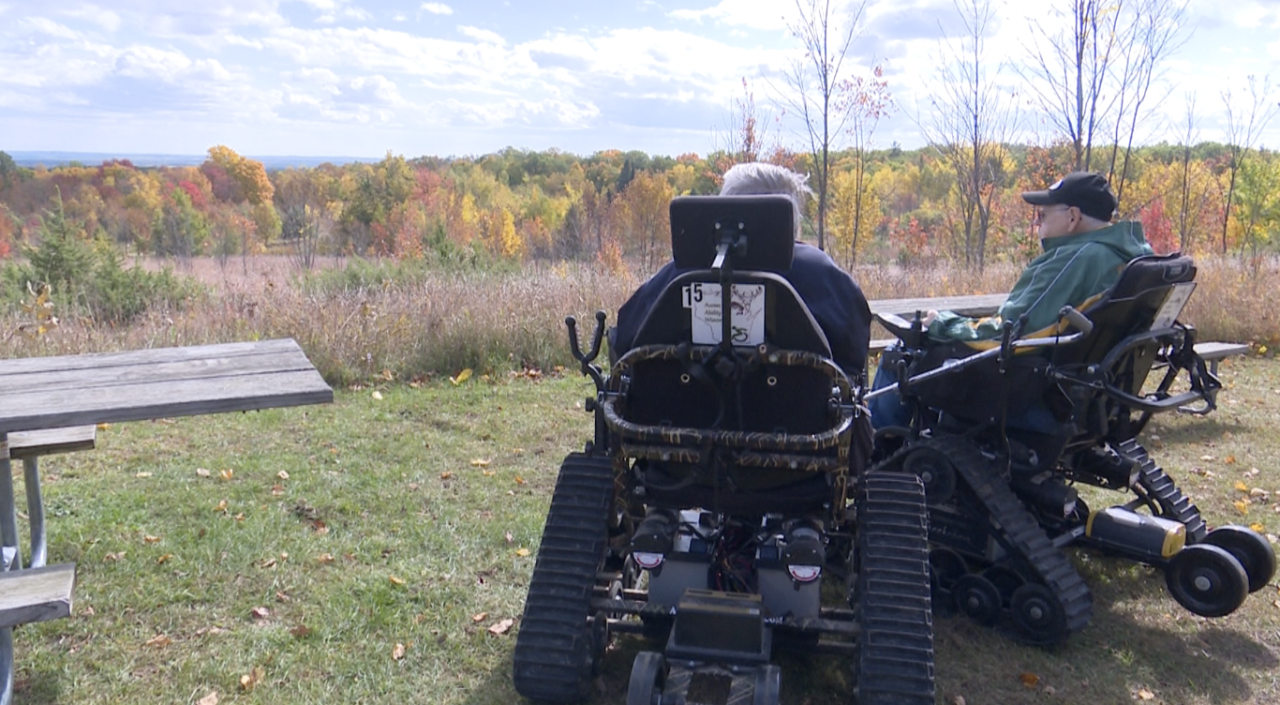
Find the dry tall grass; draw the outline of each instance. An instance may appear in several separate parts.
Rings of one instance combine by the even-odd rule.
[[[15,314],[0,316],[0,341],[6,357],[68,354],[281,337],[294,337],[329,381],[343,384],[385,375],[404,378],[427,374],[452,374],[468,366],[485,371],[575,364],[568,352],[563,320],[569,313],[578,317],[588,336],[597,308],[613,314],[643,277],[634,275],[618,277],[585,264],[533,265],[518,273],[474,272],[439,272],[418,283],[319,295],[304,293],[289,277],[287,264],[265,259],[248,267],[235,260],[224,269],[206,261],[186,270],[210,283],[211,296],[181,311],[153,311],[125,328],[106,327],[82,320],[68,320],[39,338],[30,338],[17,331],[27,320]],[[1202,340],[1248,341],[1273,347],[1280,342],[1280,315],[1268,294],[1280,274],[1280,263],[1272,260],[1244,265],[1237,259],[1200,258],[1197,290],[1182,318],[1198,327]],[[1017,266],[992,266],[979,276],[956,266],[926,269],[859,268],[855,273],[869,299],[1005,292],[1017,277]]]

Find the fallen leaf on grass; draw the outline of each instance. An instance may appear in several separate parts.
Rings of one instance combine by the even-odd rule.
[[[504,535],[505,541],[509,544],[513,542],[513,536],[510,531],[506,531]]]
[[[261,666],[257,666],[248,674],[242,675],[238,681],[242,690],[249,691],[261,683],[265,676],[265,671]]]
[[[401,643],[396,643],[392,650],[392,658],[397,661],[403,659],[406,651],[405,645]]]
[[[312,633],[312,630],[308,627],[304,625],[299,625],[289,630],[289,633],[296,638],[303,638]]]
[[[270,493],[274,496],[279,496],[284,494],[285,490],[282,485],[277,483],[272,486]]]
[[[1248,502],[1242,499],[1240,500],[1236,500],[1233,504],[1238,511],[1243,515],[1248,515]]]
[[[218,693],[214,691],[208,694],[197,701],[197,705],[218,705]]]
[[[389,579],[392,584],[399,586],[403,586],[405,583],[405,581],[397,576],[393,575],[389,575]]]
[[[1244,482],[1237,480],[1234,485],[1234,490],[1241,492],[1248,492],[1249,488]]]
[[[173,554],[169,553],[161,555],[157,559],[157,564],[163,565],[165,563],[169,560],[173,558]]]
[[[234,472],[233,470],[228,468],[229,469],[223,469],[220,473],[221,480],[228,481],[233,478]]]
[[[1028,672],[1024,672],[1020,674],[1019,678],[1023,685],[1028,688],[1035,688],[1039,681],[1039,676],[1033,673]]]
[[[282,470],[277,473],[277,479],[284,481],[289,479],[289,474],[286,470]]]
[[[322,520],[316,519],[311,522],[311,526],[314,532],[318,535],[325,535],[329,533],[330,529]]]
[[[209,470],[205,468],[197,468],[195,471],[198,477],[206,478],[211,476],[211,474]],[[216,699],[216,692],[210,695],[213,695]]]
[[[277,591],[275,594],[275,598],[277,602],[283,603],[287,603],[291,601],[290,596],[286,593],[282,591]]]
[[[514,480],[518,485],[522,485],[526,484],[526,482],[522,477],[517,475],[518,476],[515,476]]]
[[[1145,688],[1140,688],[1136,694],[1137,698],[1144,701],[1151,700],[1155,698],[1155,694],[1151,691]]]
[[[379,391],[375,390],[376,391],[373,391],[371,395],[374,400],[382,400],[383,397]]]
[[[470,368],[466,368],[458,373],[456,376],[450,377],[451,383],[456,386],[468,380],[472,375],[474,371]]]
[[[481,612],[471,616],[472,622],[478,623],[484,621],[488,616],[487,612]]]
[[[152,473],[143,471],[135,474],[135,478],[148,478],[152,477]]]
[[[323,553],[318,555],[316,559],[317,561],[325,564],[332,563],[336,560],[333,555],[329,553]]]
[[[107,553],[104,557],[104,562],[117,561],[121,559],[126,555],[126,551],[119,551],[121,552]]]
[[[491,460],[487,459],[483,459],[477,458],[470,461],[471,466],[476,467],[485,467],[490,464]]]
[[[225,513],[227,510],[228,504],[227,500],[223,499],[215,506],[214,511],[219,512]]]
[[[270,613],[268,609],[264,607],[256,607],[251,610],[251,616],[255,619],[265,619],[269,617]]]
[[[145,535],[144,538],[144,542],[148,544],[157,543],[162,540],[159,536]]]
[[[482,474],[487,477],[491,477],[496,474],[495,473],[494,471],[488,470],[482,470]]]
[[[172,639],[164,634],[160,634],[153,637],[145,642],[143,646],[154,647],[164,647],[172,644]]]
[[[445,480],[452,479],[453,473],[449,471],[445,471],[440,473],[440,479]]]
[[[520,548],[516,550],[516,555],[521,557],[525,557],[529,556],[531,552],[528,548]]]
[[[501,635],[506,633],[514,624],[514,620],[510,618],[501,620],[501,621],[492,625],[488,628],[488,633],[495,635]]]

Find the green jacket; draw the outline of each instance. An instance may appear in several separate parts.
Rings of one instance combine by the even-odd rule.
[[[1076,306],[1115,284],[1125,264],[1133,258],[1153,253],[1143,234],[1141,224],[1135,221],[1124,221],[1100,229],[1080,234],[1049,239],[1042,242],[1045,251],[1028,265],[995,316],[979,319],[968,318],[951,312],[940,312],[928,329],[929,334],[933,339],[967,341],[999,338],[1004,320],[1016,321],[1025,313],[1027,318],[1021,334],[1038,331],[1056,323],[1062,306],[1070,304]]]

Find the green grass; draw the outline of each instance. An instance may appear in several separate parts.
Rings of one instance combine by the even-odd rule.
[[[447,379],[340,391],[333,405],[116,425],[99,431],[98,449],[43,460],[52,562],[78,563],[74,617],[17,629],[18,703],[194,703],[216,691],[220,703],[411,702],[479,705],[515,702],[509,661],[557,465],[588,438],[591,420],[579,405],[592,390],[587,380],[568,373],[539,379],[505,375],[453,385]],[[1162,576],[1142,566],[1080,553],[1077,562],[1096,593],[1094,622],[1064,646],[1050,651],[1019,645],[956,617],[939,620],[936,644],[939,702],[996,703],[1271,703],[1280,699],[1280,594],[1270,585],[1229,618],[1208,621],[1186,613],[1164,592]],[[1280,533],[1280,366],[1269,360],[1231,360],[1223,365],[1222,410],[1207,418],[1164,417],[1146,434],[1153,455],[1194,497],[1210,523],[1259,522],[1267,533]],[[845,666],[833,657],[782,656],[784,703],[847,703]],[[622,702],[636,639],[626,639],[607,655],[595,702]],[[1236,480],[1270,492],[1239,513]],[[517,621],[504,635],[487,631],[505,618]],[[246,690],[239,681],[257,669],[261,682]],[[1035,688],[1024,686],[1021,674],[1035,674]],[[1144,688],[1154,699],[1135,700]]]

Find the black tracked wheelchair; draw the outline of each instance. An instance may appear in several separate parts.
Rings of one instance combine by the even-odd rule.
[[[572,702],[589,696],[604,648],[616,634],[630,633],[648,640],[631,667],[627,705],[687,704],[697,679],[728,681],[727,702],[763,705],[778,702],[783,676],[772,655],[782,647],[843,654],[852,666],[850,701],[861,703],[934,703],[933,646],[924,487],[918,477],[849,466],[853,436],[866,419],[857,381],[834,363],[825,335],[784,276],[792,261],[792,202],[781,196],[678,197],[671,204],[673,257],[682,272],[665,290],[640,327],[634,347],[619,354],[606,373],[596,362],[604,336],[604,313],[600,311],[589,351],[580,350],[574,319],[567,319],[571,348],[597,389],[585,406],[595,419],[593,439],[561,465],[531,581],[514,653],[514,684],[522,695],[536,701]]]
[[[1195,329],[1176,320],[1194,287],[1195,267],[1190,257],[1177,254],[1136,258],[1127,265],[1115,285],[1076,310],[1066,306],[1052,328],[1020,337],[1016,322],[1006,322],[1003,339],[980,345],[931,342],[918,315],[910,322],[895,316],[877,317],[901,341],[881,359],[898,373],[898,392],[912,410],[911,426],[878,430],[876,471],[902,471],[923,478],[929,503],[932,578],[935,606],[951,607],[981,623],[996,625],[1019,640],[1046,645],[1060,642],[1087,625],[1093,608],[1090,590],[1061,549],[1069,545],[1082,545],[1162,568],[1170,594],[1188,610],[1208,618],[1228,615],[1272,578],[1277,562],[1268,540],[1248,528],[1228,525],[1209,530],[1196,507],[1139,443],[1137,436],[1152,415],[1167,412],[1206,414],[1214,409],[1221,384],[1195,351]],[[1128,502],[1092,511],[1076,491],[1077,482],[1129,494]]]

